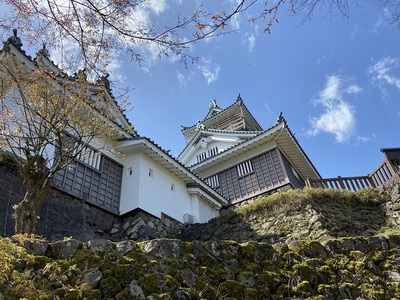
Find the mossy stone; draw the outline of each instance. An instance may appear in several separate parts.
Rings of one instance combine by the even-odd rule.
[[[220,280],[226,272],[225,270],[221,268],[221,269],[216,266],[214,268],[208,267],[199,267],[196,269],[196,273],[197,273],[199,277],[206,281],[211,285],[217,286],[218,285]]]
[[[326,265],[323,265],[315,269],[315,272],[318,279],[318,282],[323,283],[332,282],[336,282],[337,280],[337,276],[336,272],[334,272],[330,266]]]
[[[385,292],[384,288],[380,285],[373,284],[367,283],[362,283],[358,288],[359,294],[361,298],[368,299],[389,299],[388,295]]]
[[[115,266],[114,271],[114,278],[123,286],[128,284],[134,279],[139,279],[140,277],[144,275],[144,270],[139,266],[135,264],[121,264],[123,265],[119,265]]]
[[[289,296],[289,285],[287,284],[281,284],[277,289],[275,294],[278,295],[280,299],[284,298],[288,298]]]
[[[253,300],[260,299],[258,294],[259,294],[257,290],[258,289],[252,288],[246,288],[244,291],[244,299],[249,300]]]
[[[313,295],[314,291],[309,282],[305,280],[303,281],[302,281],[295,286],[293,288],[293,292],[294,292],[296,296],[303,297],[309,297]]]
[[[218,262],[216,258],[210,254],[206,252],[203,252],[200,256],[198,260],[198,262],[200,266],[204,266],[214,268],[218,265]]]
[[[114,297],[118,300],[128,300],[132,299],[132,298],[127,290],[123,290]]]
[[[102,279],[99,283],[99,287],[102,292],[103,297],[113,297],[118,293],[121,291],[121,286],[117,280],[113,277],[109,277]]]
[[[257,279],[257,286],[266,286],[269,290],[271,294],[275,293],[275,292],[282,283],[281,275],[275,272],[268,271],[265,271],[259,275]]]
[[[33,269],[35,270],[44,268],[48,262],[49,263],[52,260],[45,256],[32,256],[32,258],[28,260],[27,259],[26,269]]]
[[[80,297],[81,291],[77,290],[66,290],[62,298],[60,299],[65,300],[76,300],[81,299],[81,295]]]
[[[217,295],[217,291],[215,287],[207,282],[205,281],[199,280],[196,282],[195,289],[200,292],[198,292],[198,298],[201,299],[216,299]]]
[[[257,288],[259,299],[269,299],[271,298],[271,294],[269,289],[268,287],[263,285],[259,285],[258,287],[257,285]]]
[[[339,285],[339,297],[341,298],[350,299],[354,298],[357,293],[357,288],[356,284],[347,282]]]
[[[309,284],[315,287],[319,282],[320,278],[318,278],[318,274],[316,273],[314,268],[309,267],[307,264],[303,263],[304,264],[298,264],[293,267],[294,272],[294,276],[300,280],[301,281],[305,281],[309,282]]]
[[[315,295],[317,296],[312,296],[307,298],[307,300],[326,300],[327,298],[322,295]]]
[[[102,271],[103,277],[104,278],[110,277],[113,276],[113,271],[109,269],[104,270]]]
[[[101,300],[102,298],[102,294],[100,290],[98,289],[94,289],[90,290],[87,290],[83,292],[83,297],[88,300]]]
[[[158,283],[157,274],[145,274],[145,275],[137,280],[138,284],[143,290],[143,292],[147,295],[148,295],[159,292],[158,291]]]
[[[218,288],[219,293],[219,297],[224,299],[227,297],[234,297],[239,299],[243,299],[244,297],[244,292],[246,288],[246,286],[241,282],[240,282],[233,280],[228,280],[226,281],[221,283]]]
[[[320,284],[317,289],[317,292],[322,295],[327,299],[337,299],[337,290],[335,285],[325,284]]]
[[[261,268],[259,264],[255,263],[248,263],[244,265],[244,271],[250,272],[256,274],[260,273],[262,269]]]
[[[297,253],[293,251],[287,251],[283,256],[283,258],[285,262],[285,267],[289,268],[296,264],[301,263],[303,260],[303,258]]]
[[[172,297],[171,293],[162,293],[160,294],[153,294],[151,295],[152,299],[157,300],[168,300],[172,299]]]
[[[387,285],[387,290],[391,299],[400,299],[400,282],[388,282]]]
[[[303,240],[299,241],[295,241],[289,244],[289,248],[293,251],[298,252],[300,255],[305,256],[311,258],[319,258],[326,259],[328,255],[326,248],[319,243],[319,242],[311,240]]]
[[[199,297],[199,291],[194,288],[182,288],[178,290],[176,294],[177,299],[198,299]]]
[[[43,291],[48,291],[52,290],[52,286],[50,282],[47,278],[39,278],[34,284],[36,289]]]
[[[94,252],[89,249],[80,249],[74,253],[71,263],[76,264],[77,268],[81,270],[81,271],[87,269],[96,269],[94,268],[102,269],[102,268],[104,264],[103,260],[97,256]]]

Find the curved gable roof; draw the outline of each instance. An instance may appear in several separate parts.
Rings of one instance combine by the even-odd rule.
[[[12,55],[17,63],[23,65],[30,70],[36,70],[43,66],[49,78],[60,84],[64,82],[70,83],[72,86],[76,80],[76,76],[70,76],[62,70],[51,60],[50,60],[48,52],[44,44],[42,49],[37,54],[35,58],[33,58],[24,51],[21,47],[22,45],[19,46],[12,43],[10,39],[5,42],[3,47],[0,51],[0,56]],[[117,127],[125,137],[130,136],[138,136],[135,130],[114,97],[110,89],[107,88],[102,81],[95,83],[88,81],[88,90],[95,96],[99,93],[104,93],[109,101],[112,112],[115,117],[115,120],[107,119],[110,125]],[[81,71],[83,75],[83,71]]]
[[[211,129],[205,129],[197,131],[195,135],[178,156],[178,161],[184,161],[184,158],[190,156],[192,151],[195,151],[194,147],[196,146],[203,137],[213,137],[216,139],[224,139],[232,141],[236,140],[236,144],[241,143],[263,132],[264,131],[231,131]]]
[[[224,109],[217,106],[215,100],[212,101],[210,105],[209,111],[203,120],[194,125],[188,127],[182,126],[182,133],[191,140],[196,134],[196,131],[203,128],[212,129],[234,131],[262,131],[263,129],[250,112],[245,105],[242,99],[239,95],[235,102],[230,106]]]
[[[320,179],[321,177],[319,173],[314,166],[287,125],[286,121],[282,117],[282,120],[276,123],[270,128],[216,155],[190,167],[194,172],[199,173],[218,165],[228,161],[234,161],[236,157],[253,149],[261,147],[267,143],[271,142],[275,142],[281,151],[293,166],[296,168],[303,178]]]

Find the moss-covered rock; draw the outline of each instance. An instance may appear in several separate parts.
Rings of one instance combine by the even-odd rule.
[[[98,289],[93,289],[89,290],[85,290],[83,293],[83,298],[89,300],[101,300],[102,298],[102,294],[100,290]]]
[[[257,204],[266,214],[259,221],[254,212],[235,211],[224,214],[229,219],[215,218],[208,226],[219,227],[215,232],[235,239],[223,240],[185,242],[173,239],[156,240],[149,242],[136,243],[131,241],[116,243],[98,240],[88,243],[74,243],[68,246],[68,240],[47,245],[44,241],[33,256],[8,240],[0,238],[0,299],[94,299],[140,300],[149,299],[175,299],[179,300],[204,299],[338,299],[400,299],[400,237],[395,235],[379,236],[353,236],[367,228],[370,235],[373,226],[367,226],[361,223],[378,209],[375,201],[370,209],[366,207],[369,202],[359,195],[337,192],[320,192],[308,190],[301,193],[302,200],[289,197],[296,197],[293,192]],[[313,239],[316,229],[327,224],[332,226],[323,239]],[[281,230],[271,234],[280,241],[273,245],[252,240],[265,241],[269,230]],[[334,231],[337,235],[346,231],[352,234],[327,239]],[[277,207],[279,201],[283,202],[287,211]],[[336,218],[331,216],[336,210],[343,215]],[[354,220],[354,227],[346,218],[357,216]],[[304,218],[309,218],[305,228],[301,223]],[[227,223],[232,231],[239,230],[231,234],[226,229]],[[62,250],[62,245],[67,245],[67,250]],[[243,232],[250,228],[253,232]],[[200,228],[199,224],[190,227]],[[247,242],[237,241],[245,238]]]
[[[239,299],[243,299],[246,288],[246,286],[241,282],[236,281],[232,280],[229,280],[222,282],[219,286],[217,290],[218,292],[218,298],[223,299],[231,297]]]
[[[113,277],[108,277],[101,280],[100,280],[99,284],[99,288],[102,292],[103,297],[113,297],[118,293],[121,291],[121,286],[119,282]]]
[[[73,255],[71,263],[76,265],[78,269],[82,271],[86,269],[93,269],[97,268],[100,269],[104,266],[104,261],[92,251],[88,249],[81,249],[77,251]]]

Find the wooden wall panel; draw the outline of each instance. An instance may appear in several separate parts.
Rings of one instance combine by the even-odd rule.
[[[219,192],[222,194],[232,202],[239,199],[267,192],[269,190],[273,189],[286,182],[285,172],[279,156],[278,149],[273,149],[251,159],[254,171],[244,176],[238,177],[236,165],[217,174],[219,177],[220,183]]]
[[[77,161],[74,167],[61,170],[54,176],[52,183],[53,186],[71,195],[114,213],[119,213],[120,193],[121,191],[123,166],[106,157],[102,156],[101,159],[100,169],[98,170]]]

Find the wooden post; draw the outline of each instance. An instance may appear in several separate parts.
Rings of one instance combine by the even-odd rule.
[[[339,186],[340,184],[341,189],[346,189],[345,185],[344,184],[343,180],[341,176],[336,177],[338,178]]]
[[[306,181],[306,186],[308,187],[312,187],[311,179],[309,178],[307,178]]]

